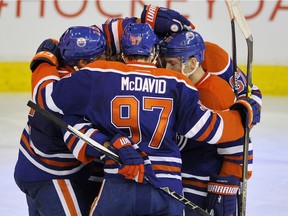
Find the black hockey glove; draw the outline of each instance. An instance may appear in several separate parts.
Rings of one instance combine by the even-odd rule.
[[[171,34],[180,31],[184,29],[188,30],[195,29],[195,27],[192,23],[179,13],[178,12],[171,9],[167,9],[167,8],[150,5],[145,5],[143,10],[141,14],[141,22],[143,23],[145,22],[151,25],[155,32],[158,36],[164,36],[167,34]]]
[[[58,45],[57,46],[58,42],[56,39],[46,39],[41,43],[36,52],[36,54],[33,58],[30,64],[30,68],[32,72],[42,63],[45,62],[57,67],[62,63],[62,59]]]

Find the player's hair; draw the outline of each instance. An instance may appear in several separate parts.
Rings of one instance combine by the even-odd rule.
[[[205,47],[204,41],[202,37],[199,33],[195,31],[190,30],[188,31],[182,31],[178,33],[176,33],[166,38],[160,45],[160,53],[161,57],[178,57],[182,58],[187,61],[188,57],[195,57],[200,64],[204,59],[204,55]]]
[[[78,61],[82,59],[87,61],[87,63],[91,62],[95,60],[100,56],[104,54],[106,47],[106,42],[105,38],[101,29],[95,25],[91,26],[74,26],[67,29],[60,38],[59,42],[59,46],[62,58],[64,59],[67,64],[73,67],[77,65]]]
[[[125,27],[123,35],[121,39],[122,51],[125,56],[135,55],[142,56],[149,56],[153,54],[154,50],[154,48],[158,46],[159,45],[159,41],[157,36],[154,32],[154,31],[149,24],[145,23],[130,23]]]

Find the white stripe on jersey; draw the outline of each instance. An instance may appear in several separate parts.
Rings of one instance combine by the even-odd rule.
[[[210,177],[208,176],[199,176],[186,173],[181,173],[182,178],[193,178],[204,181],[210,181]]]
[[[47,85],[46,84],[45,91],[45,98],[46,104],[49,108],[51,110],[55,112],[57,112],[63,115],[63,111],[59,108],[57,107],[52,98],[53,86],[53,82],[52,82]]]
[[[219,155],[230,155],[243,152],[243,145],[233,146],[235,147],[220,148],[221,145],[218,145],[217,151]],[[253,150],[253,144],[251,143],[250,142],[248,147],[249,151]]]
[[[34,160],[30,155],[23,147],[24,146],[20,145],[19,149],[30,162],[35,166],[41,170],[50,174],[61,176],[69,175],[77,172],[82,169],[85,165],[86,164],[80,164],[79,166],[69,170],[64,170],[60,171],[56,170],[51,170],[53,169],[48,168]]]
[[[104,172],[110,174],[117,174],[119,169],[118,168],[114,168],[108,169],[110,168],[104,168]]]
[[[177,179],[181,181],[182,179],[180,175],[165,174],[161,173],[163,174],[156,174],[156,177],[159,178],[170,178]]]
[[[120,53],[120,45],[118,31],[118,22],[112,22],[112,26],[111,26],[112,28],[113,38],[116,50],[116,53]]]
[[[207,143],[212,144],[216,144],[218,142],[222,135],[224,126],[223,120],[221,116],[217,114],[217,116],[220,118],[220,122],[217,130],[215,134],[211,140],[207,141]]]
[[[83,147],[85,143],[85,141],[81,139],[79,139],[75,147],[72,151],[76,158],[80,157],[79,156],[79,153],[80,151]],[[95,132],[95,129],[91,129],[93,128],[90,129],[85,132],[86,137],[87,135],[89,138],[91,134]],[[69,135],[73,134],[68,131],[64,134],[66,135],[64,137],[65,143]]]
[[[35,103],[36,100],[36,96],[38,91],[39,91],[38,87],[39,89],[39,85],[40,85],[44,82],[48,80],[52,80],[59,81],[60,79],[59,77],[52,75],[54,76],[47,76],[40,80],[35,86],[33,90],[32,97],[32,98]]]
[[[183,190],[184,193],[189,193],[205,197],[207,197],[207,192],[198,191],[194,189],[184,187]]]
[[[210,71],[208,72],[218,76],[224,73],[226,73],[230,65],[230,56],[228,55],[226,62],[228,63],[223,70],[217,71],[218,72],[212,71]]]
[[[37,148],[34,144],[32,140],[31,139],[29,140],[30,146],[34,151],[36,154],[42,156],[40,157],[51,158],[74,158],[76,157],[72,154],[70,153],[66,153],[48,154],[44,153]],[[30,135],[31,133],[30,131],[30,127],[26,124],[25,128],[23,129],[27,132],[26,133]]]
[[[30,142],[30,146],[34,151],[36,154],[42,156],[40,157],[51,158],[71,158],[75,159],[75,156],[71,153],[72,154],[68,153],[64,153],[50,154],[46,154],[41,151],[38,149],[37,148],[32,141],[31,139]]]
[[[52,181],[53,183],[60,200],[66,216],[71,215],[71,214],[68,207],[67,203],[65,199],[65,197],[62,192],[61,188],[56,179],[53,179]],[[77,215],[81,216],[82,215],[80,210],[79,205],[77,201],[77,199],[71,184],[69,179],[64,179],[64,183],[65,182],[68,189],[73,202],[73,206],[74,206],[77,213]]]
[[[194,137],[203,127],[207,121],[210,117],[212,113],[210,110],[206,110],[204,114],[198,121],[185,135],[185,137],[190,138]]]
[[[180,158],[172,157],[152,156],[148,156],[151,161],[158,161],[169,162],[173,162],[177,163],[182,164],[182,159]]]

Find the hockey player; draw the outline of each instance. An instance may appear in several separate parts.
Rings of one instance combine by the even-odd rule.
[[[213,215],[236,215],[236,198],[240,180],[242,176],[243,145],[244,141],[243,138],[233,142],[228,142],[215,146],[205,143],[181,137],[180,147],[183,164],[182,172],[184,191],[184,196],[204,209],[208,208],[208,213],[213,211]],[[206,107],[216,110],[226,110],[235,102],[235,96],[233,92],[233,71],[230,57],[224,50],[215,44],[208,42],[204,42],[200,34],[194,31],[183,31],[174,34],[166,39],[161,46],[161,56],[164,57],[166,68],[185,73],[195,85],[199,92],[201,101]],[[243,72],[238,69],[237,79],[238,81],[238,93],[239,97],[244,97],[246,88],[246,77]],[[252,92],[252,97],[261,106],[261,93],[257,87],[253,85]],[[252,155],[253,151],[252,144],[249,144],[248,169],[248,176],[251,176]],[[228,190],[220,194],[214,190],[209,190],[217,185],[229,188],[236,190]],[[186,209],[186,215],[195,215],[188,209]],[[255,123],[259,123],[260,115],[259,119],[255,119]]]
[[[27,201],[29,209],[29,215],[88,215],[90,207],[100,188],[101,183],[97,184],[88,180],[93,170],[98,167],[103,170],[103,164],[97,163],[96,157],[100,156],[99,152],[82,142],[68,133],[65,134],[65,142],[64,142],[61,128],[38,113],[31,110],[28,117],[28,122],[21,136],[19,154],[15,169],[15,180],[20,189],[26,194]],[[57,72],[58,76],[53,78],[57,80],[66,75],[101,57],[104,53],[106,43],[102,31],[96,26],[87,27],[83,26],[76,26],[68,28],[61,37],[58,45],[56,40],[49,39],[44,41],[38,49],[37,54],[38,61],[33,61],[31,68],[33,72],[38,66],[40,59],[45,59],[47,54],[46,50],[53,50],[54,54],[62,57],[58,59],[60,63]],[[92,137],[102,143],[109,139],[103,134],[99,133],[99,131],[90,129],[90,124],[82,119],[78,124],[78,128],[82,128],[82,132]],[[79,119],[72,116],[66,116],[64,120],[69,122],[75,124],[74,119]],[[37,92],[33,91],[32,95],[34,99],[42,97]],[[41,82],[52,82],[48,79]],[[63,56],[64,61],[60,60]],[[77,88],[76,84],[73,88]],[[69,93],[65,96],[69,97]]]
[[[249,127],[259,113],[257,104],[250,105],[248,100],[239,100],[230,108],[235,110],[214,112],[206,108],[199,103],[199,95],[189,79],[180,73],[162,68],[156,68],[152,61],[154,57],[157,38],[149,25],[145,24],[130,24],[125,30],[122,39],[122,47],[125,60],[129,61],[126,65],[120,62],[96,61],[86,66],[67,78],[41,85],[32,85],[35,92],[39,87],[43,88],[39,97],[35,98],[36,102],[50,111],[59,112],[66,115],[75,114],[87,117],[95,127],[109,135],[120,133],[129,137],[135,144],[139,145],[139,149],[147,153],[152,164],[145,164],[145,174],[150,180],[149,185],[138,172],[132,172],[128,175],[120,175],[122,166],[106,158],[104,167],[105,177],[101,191],[91,210],[91,214],[100,215],[135,215],[139,214],[154,215],[182,215],[183,205],[173,198],[155,189],[155,187],[168,187],[180,194],[182,193],[181,169],[181,159],[179,150],[176,144],[176,132],[187,137],[211,143],[230,141],[242,137],[244,131],[238,109],[248,111],[250,116]],[[42,62],[35,70],[33,74],[32,83],[37,83],[52,76],[58,77],[55,56],[52,52],[43,59],[38,59]],[[131,144],[127,139],[121,144],[112,144],[121,157]],[[135,163],[141,171],[141,161],[136,157]],[[78,86],[77,91],[72,91],[74,85]],[[135,154],[132,151],[129,147],[129,154]],[[34,56],[33,61],[39,60]]]

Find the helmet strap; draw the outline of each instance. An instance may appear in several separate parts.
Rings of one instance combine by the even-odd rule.
[[[183,64],[182,67],[182,72],[185,76],[189,77],[196,71],[199,66],[199,62],[197,60],[195,67],[194,68],[191,72],[187,73],[184,72]]]

